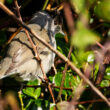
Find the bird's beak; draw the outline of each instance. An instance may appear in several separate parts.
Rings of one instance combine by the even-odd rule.
[[[61,30],[58,32],[63,35],[64,37],[65,35],[65,33]]]

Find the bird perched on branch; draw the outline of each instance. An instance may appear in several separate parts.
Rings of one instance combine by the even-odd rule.
[[[22,29],[14,38],[9,45],[9,50],[8,48],[7,54],[5,58],[1,60],[0,65],[0,79],[10,76],[15,77],[16,80],[24,81],[27,80],[33,80],[39,77],[42,77],[43,79],[43,74],[38,61],[35,58],[35,54],[31,45],[25,33],[24,29]],[[57,22],[57,20],[58,16],[57,16],[53,18],[46,12],[44,11],[40,11],[36,13],[35,13],[33,17],[27,26],[29,27],[36,32],[38,36],[39,36],[56,49],[56,45],[55,34],[58,33],[63,33],[62,30],[62,28],[60,22]],[[42,66],[45,73],[46,73],[50,70],[52,65],[54,62],[55,54],[45,46],[41,43],[33,36],[30,33],[30,36],[34,44],[36,45],[39,56],[40,57]]]

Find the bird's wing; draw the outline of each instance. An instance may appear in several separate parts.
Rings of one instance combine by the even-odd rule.
[[[0,62],[1,63],[0,66],[0,78],[2,78],[17,73],[17,68],[24,64],[26,62],[34,58],[35,55],[31,45],[24,31],[23,29],[21,32],[17,34],[10,44],[9,47],[7,54],[9,56],[7,57]],[[46,58],[46,55],[48,55],[50,51],[50,50],[37,40],[35,37],[31,36],[32,40],[36,46],[37,48],[38,53],[41,59]],[[43,39],[49,43],[50,41],[49,37],[47,33],[44,29],[42,29],[37,25],[32,24],[28,26],[36,32],[38,36],[42,37]]]

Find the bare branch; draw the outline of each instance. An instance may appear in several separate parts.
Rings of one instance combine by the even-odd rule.
[[[67,58],[59,52],[56,50],[49,44],[40,37],[32,30],[23,22],[20,21],[11,10],[10,10],[4,5],[0,2],[0,7],[3,11],[4,9],[5,14],[6,13],[15,20],[23,27],[27,30],[35,37],[43,44],[55,53],[63,60],[70,66],[72,70],[74,70],[82,79],[83,77],[83,79],[94,91],[95,92],[108,104],[109,107],[110,105],[110,103],[106,97],[94,86],[88,78],[86,78],[84,74]]]
[[[35,57],[39,64],[41,68],[42,74],[43,72],[43,77],[46,81],[47,85],[48,84],[48,88],[50,92],[54,103],[55,103],[54,95],[53,94],[52,89],[50,85],[48,83],[48,80],[42,66],[41,60],[39,56],[39,54],[37,50],[37,47],[33,42],[27,30],[24,28],[25,34],[26,32],[27,38],[28,38],[31,45],[35,54]],[[14,0],[15,8],[20,21],[23,22],[20,12],[19,8],[20,10],[20,8],[18,4],[17,0]]]
[[[70,8],[69,4],[65,2],[64,5],[64,12],[67,23],[69,30],[70,35],[72,35],[74,31],[74,20],[71,13],[72,13]],[[63,73],[63,75],[61,83],[60,90],[58,96],[58,98],[57,99],[61,101],[61,96],[63,88],[66,75],[66,72],[68,68],[68,64],[66,62],[65,67]],[[68,59],[70,59],[73,48],[73,46],[70,46],[70,47],[68,55]]]

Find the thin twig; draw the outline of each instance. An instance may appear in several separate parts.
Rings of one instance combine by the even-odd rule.
[[[64,5],[64,10],[65,16],[69,30],[70,35],[73,35],[74,29],[74,20],[71,14],[71,10],[69,4],[67,3],[62,4]],[[57,100],[60,100],[61,102],[61,96],[63,88],[66,75],[66,72],[68,68],[68,64],[66,62],[65,67],[63,73],[63,75],[61,83],[60,89]],[[73,48],[73,46],[70,46],[69,53],[68,52],[68,57],[66,58],[70,59]]]
[[[20,12],[20,8],[18,4],[17,0],[14,0],[15,8],[15,9],[17,13],[17,15],[22,22],[22,18]]]
[[[52,89],[50,84],[48,84],[48,88],[52,97],[54,103],[55,103],[55,99],[53,94]]]
[[[84,104],[91,103],[100,102],[104,102],[104,100],[102,99],[97,99],[93,100],[90,100],[78,102],[74,102],[74,105],[79,104]],[[110,100],[110,98],[107,99]]]
[[[39,64],[41,68],[41,70],[44,76],[43,76],[46,81],[47,79],[47,78],[42,66],[40,57],[39,56],[37,49],[37,46],[35,46],[27,30],[25,29],[24,29],[27,36],[32,46],[35,53],[35,57],[39,63]],[[48,80],[47,82],[49,91],[50,91],[53,101],[55,104],[55,99],[53,94],[52,89],[49,83],[48,84]],[[19,8],[17,1],[17,0],[15,0],[16,2],[15,3],[17,10],[18,15],[20,20],[22,21],[22,18],[20,13]]]
[[[46,83],[42,83],[41,85],[27,85],[23,84],[23,88],[31,87],[36,88],[46,87],[47,86]],[[5,85],[5,87],[3,86],[4,87],[0,86],[0,89],[7,88],[19,88],[21,86],[17,85]],[[50,85],[53,89],[54,88],[60,89],[60,86],[55,86],[55,85],[51,83]],[[67,88],[63,87],[64,91],[65,90],[73,91],[73,88]]]
[[[41,60],[38,53],[36,45],[34,44],[27,30],[25,28],[24,30],[27,36],[32,47],[34,51],[36,60],[37,60],[40,65],[42,73],[43,73],[44,77],[44,80],[46,78],[47,80],[47,78],[44,72],[41,62]],[[20,12],[19,8],[20,10],[20,8],[18,4],[17,0],[14,0],[14,3],[16,7],[15,10],[16,8],[17,16],[18,16],[20,21],[23,22]]]
[[[83,74],[71,61],[58,51],[56,50],[49,44],[40,37],[36,34],[38,33],[36,33],[28,27],[25,23],[20,21],[11,10],[8,9],[5,5],[0,2],[0,8],[11,17],[15,20],[16,20],[17,24],[18,23],[27,30],[35,37],[36,37],[38,41],[39,41],[44,45],[49,48],[49,49],[55,53],[63,60],[70,66],[72,70],[73,70],[87,83],[93,90],[95,92],[108,104],[109,107],[110,105],[110,103],[106,97],[93,85],[89,79],[84,76],[86,75],[83,75]]]
[[[49,10],[50,12],[53,2],[54,4],[54,0],[50,0],[46,8],[46,10]]]
[[[46,10],[51,11],[59,10],[57,11],[59,11],[63,9],[64,5],[63,3],[58,6],[57,6],[53,8],[51,8],[51,7],[53,3],[53,1],[50,1],[50,2],[47,7]]]
[[[33,42],[27,30],[24,28],[24,30],[27,36],[34,51],[36,60],[37,60],[41,68],[41,70],[44,76],[43,76],[46,81],[47,79],[47,78],[42,66],[41,60],[39,56],[39,54],[37,50],[37,47]],[[19,8],[20,10],[20,8],[18,4],[17,0],[14,0],[14,1],[16,8],[17,14],[19,18],[19,20],[23,22],[20,12]],[[48,80],[47,82],[49,91],[50,91],[54,104],[55,102],[54,95],[53,94],[51,86],[48,84]]]
[[[86,84],[84,80],[81,80],[80,83],[76,89],[74,95],[73,99],[72,99],[71,103],[74,104],[74,102],[78,101],[80,98],[80,97],[85,90],[86,88],[85,89]],[[84,73],[87,78],[89,78],[91,74],[91,68],[89,64],[87,62],[87,65],[85,69]]]
[[[43,6],[42,10],[45,10],[49,1],[50,0],[45,0],[45,2]]]
[[[67,22],[67,25],[69,30],[69,34],[72,35],[74,34],[74,20],[71,9],[69,4],[65,2],[64,5],[64,10],[65,18]]]
[[[60,90],[58,95],[57,100],[61,101],[61,96],[63,88],[66,75],[66,72],[68,68],[68,64],[66,62],[65,67],[63,73],[63,75],[61,83]],[[71,45],[69,51],[68,56],[68,58],[69,60],[72,52],[72,47]]]
[[[96,43],[100,48],[105,49],[105,48],[102,44],[97,41],[96,42]]]

